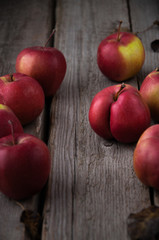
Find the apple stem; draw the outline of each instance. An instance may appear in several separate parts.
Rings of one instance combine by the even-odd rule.
[[[119,24],[117,35],[117,41],[120,41],[120,37],[121,27],[122,21],[120,21]]]
[[[154,70],[158,72],[159,71],[159,67],[158,67]]]
[[[10,125],[12,138],[12,144],[15,145],[15,141],[14,134],[13,124],[11,120],[8,120],[8,122]]]
[[[17,201],[16,200],[16,204],[21,207],[22,210],[25,210],[25,208],[22,204]]]
[[[49,41],[56,31],[56,29],[53,29],[53,30],[45,44],[45,48],[46,47]]]
[[[155,20],[149,27],[141,31],[139,31],[135,33],[136,35],[139,34],[146,32],[151,29],[156,25],[159,26],[159,21],[157,20]]]
[[[125,83],[122,83],[120,88],[118,92],[114,95],[113,99],[115,100],[113,101],[117,101],[119,95],[122,89],[126,87]]]

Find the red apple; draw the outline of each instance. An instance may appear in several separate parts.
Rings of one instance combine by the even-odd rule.
[[[152,119],[156,121],[159,121],[159,69],[157,69],[148,74],[144,80],[141,85],[140,91],[142,95],[142,96],[148,105],[151,113]]]
[[[53,96],[56,92],[60,86],[64,78],[66,71],[66,61],[64,56],[62,52],[56,48],[46,46],[49,41],[47,41],[45,45],[45,46],[40,46],[29,47],[22,50],[18,55],[16,61],[16,71],[22,73],[23,73],[34,78],[40,83],[43,88],[46,97],[47,96]],[[48,40],[49,40],[53,34],[55,32],[53,31]]]
[[[43,90],[39,83],[34,79],[26,75],[19,73],[14,73],[11,75],[7,75],[0,77],[0,103],[6,105],[12,109],[12,110],[19,119],[22,124],[23,125],[27,124],[34,120],[40,114],[44,107],[45,99]]]
[[[0,105],[0,138],[1,138],[10,134],[11,132],[11,128],[9,124],[8,125],[8,121],[12,123],[14,131],[14,132],[19,133],[23,133],[23,129],[21,124],[19,120],[14,113],[8,106],[1,104]]]
[[[15,133],[14,136],[12,135],[7,136],[0,139],[0,191],[4,193],[8,197],[18,200],[28,198],[37,193],[43,188],[48,178],[50,170],[51,162],[50,156],[48,148],[43,141],[31,135],[24,133],[23,134],[19,133]]]
[[[135,171],[137,176],[142,183],[148,186],[153,187],[159,190],[159,124],[157,124],[152,126],[145,130],[139,139],[136,146],[134,153],[133,162]]]
[[[120,27],[121,23],[120,23],[118,32],[111,35],[104,39],[100,44],[98,48],[97,55],[97,61],[99,68],[103,74],[109,78],[109,79],[114,80],[120,82],[128,79],[136,75],[140,70],[144,62],[145,58],[145,53],[143,45],[140,39],[135,35],[129,32],[120,32]]]
[[[150,126],[150,114],[149,109],[147,105],[142,98],[138,90],[134,87],[130,85],[126,84],[120,84],[118,85],[110,86],[97,93],[93,99],[89,111],[89,118],[90,124],[93,130],[100,136],[106,139],[110,139],[114,138],[119,141],[124,143],[128,143],[137,141],[140,136],[145,129]]]

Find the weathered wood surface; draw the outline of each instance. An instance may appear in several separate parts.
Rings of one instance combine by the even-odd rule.
[[[56,5],[52,0],[6,1],[0,3],[0,51],[1,75],[15,71],[15,59],[20,50],[31,45],[43,45],[51,30],[54,26],[54,19],[56,29],[54,45],[64,53],[67,61],[67,71],[66,76],[59,90],[52,100],[50,111],[50,129],[48,143],[52,159],[52,169],[49,179],[45,198],[41,200],[41,194],[21,202],[26,207],[37,210],[44,208],[43,217],[42,240],[94,240],[98,239],[121,240],[128,240],[126,221],[128,215],[150,205],[149,189],[139,182],[134,173],[132,160],[135,144],[127,145],[101,139],[91,130],[88,119],[88,112],[93,96],[103,88],[117,83],[111,81],[102,75],[97,67],[96,58],[97,48],[100,42],[117,28],[119,20],[123,21],[122,28],[135,32],[142,31],[151,25],[159,16],[159,0],[117,0],[99,0],[81,0],[77,1],[69,0],[56,0]],[[0,194],[0,240],[23,240],[29,239],[25,233],[23,224],[19,221],[21,210],[15,202]],[[151,50],[150,45],[152,40],[159,38],[158,28],[156,27],[139,35],[146,50],[146,61],[140,73],[127,82],[137,87],[137,81],[141,84],[145,76],[157,66],[159,55]],[[25,131],[33,134],[42,139],[47,141],[47,118],[48,105],[37,120],[25,128]],[[159,201],[158,193],[155,193],[155,203]],[[44,206],[40,207],[43,202]]]
[[[145,53],[146,53],[144,66],[143,66],[142,70],[139,75],[139,83],[141,84],[146,75],[152,71],[157,67],[159,66],[159,54],[156,52],[152,51],[151,46],[151,42],[157,39],[159,39],[159,27],[155,25],[150,29],[146,31],[146,29],[153,25],[153,23],[157,20],[159,20],[159,1],[152,1],[150,4],[149,0],[143,1],[145,0],[141,1],[134,0],[130,2],[131,15],[133,30],[136,32],[141,32],[137,35],[142,39],[142,41],[146,50]],[[157,191],[154,191],[154,195],[152,201],[154,201],[154,204],[159,204],[159,195]],[[141,31],[145,30],[142,32]]]
[[[131,28],[134,32],[144,29],[151,24],[158,16],[158,1],[151,2],[151,9],[149,1],[130,1],[128,6],[126,1],[85,1],[80,1],[75,4],[71,1],[62,0],[57,2],[56,22],[57,26],[57,32],[55,41],[55,45],[63,51],[67,59],[68,68],[66,77],[56,97],[52,103],[52,126],[50,134],[49,143],[53,161],[51,176],[49,182],[49,187],[44,214],[43,239],[74,239],[78,240],[83,239],[127,239],[126,220],[129,214],[140,210],[150,204],[149,194],[149,190],[138,181],[134,173],[132,164],[133,152],[135,145],[125,145],[118,143],[105,141],[95,135],[90,128],[88,120],[88,114],[90,103],[94,95],[103,88],[114,83],[102,76],[97,67],[96,60],[96,53],[98,45],[102,39],[113,31],[119,20],[123,20],[123,27],[127,29]],[[142,81],[145,74],[152,70],[158,61],[155,58],[149,46],[152,39],[158,31],[154,29],[155,33],[150,32],[145,35],[141,35],[147,51],[145,64],[141,72],[137,77],[130,80],[129,83],[137,86],[137,80]]]
[[[19,1],[21,0],[15,1],[6,0],[4,1],[0,1],[0,52],[1,76],[5,74],[11,73],[15,72],[15,64],[16,58],[18,54],[23,48],[28,47],[34,45],[44,45],[53,27],[54,11],[53,7],[54,5],[53,1],[48,0],[42,1],[37,0]],[[29,239],[25,233],[24,227],[23,223],[20,223],[20,217],[22,210],[14,201],[9,199],[0,193],[0,240],[16,240]],[[33,123],[25,127],[25,132],[30,133],[44,140],[45,134],[44,124],[46,125],[44,120],[45,118],[45,109],[37,120]],[[32,210],[37,210],[39,207],[39,194],[27,200],[22,202],[23,206]]]

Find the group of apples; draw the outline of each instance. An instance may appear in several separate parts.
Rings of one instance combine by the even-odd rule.
[[[16,60],[16,71],[17,72],[0,77],[0,191],[4,193],[7,196],[16,200],[25,199],[39,192],[44,187],[49,175],[51,167],[51,159],[48,147],[43,141],[30,134],[24,133],[23,126],[31,122],[37,118],[43,110],[45,102],[45,97],[51,97],[55,94],[63,80],[66,72],[66,61],[64,55],[56,48],[44,46],[36,46],[34,47],[26,48],[19,53]]]
[[[27,198],[40,191],[45,184],[48,178],[51,166],[51,161],[48,147],[43,141],[30,134],[24,133],[23,126],[29,123],[39,116],[44,107],[45,101],[45,97],[51,97],[55,94],[63,80],[66,72],[66,61],[64,56],[57,48],[37,46],[35,47],[26,48],[19,53],[16,60],[16,73],[10,74],[0,77],[0,178],[0,190],[6,195],[14,199],[22,199]],[[89,111],[89,119],[92,129],[100,136],[106,139],[113,139],[125,143],[137,142],[134,154],[134,169],[139,179],[146,185],[159,189],[159,123],[150,127],[151,118],[156,121],[159,121],[159,70],[157,69],[151,72],[144,80],[141,86],[140,90],[130,85],[122,82],[137,74],[143,65],[145,58],[145,51],[141,40],[135,35],[129,32],[120,32],[121,22],[117,32],[109,36],[100,43],[97,54],[97,61],[99,68],[104,75],[113,80],[122,83],[105,88],[95,95],[92,101]]]
[[[128,143],[137,142],[137,143],[134,153],[134,169],[138,178],[145,184],[159,190],[159,124],[156,124],[150,127],[151,121],[151,117],[155,122],[159,120],[159,69],[154,70],[146,76],[141,85],[140,90],[128,84],[122,82],[136,75],[142,67],[145,59],[145,51],[141,40],[135,35],[129,32],[121,32],[120,30],[121,22],[120,22],[118,31],[104,39],[99,45],[97,53],[97,63],[102,73],[110,79],[122,83],[108,87],[102,90],[95,95],[91,103],[89,111],[89,121],[92,128],[98,135],[108,140],[113,138],[122,143]]]

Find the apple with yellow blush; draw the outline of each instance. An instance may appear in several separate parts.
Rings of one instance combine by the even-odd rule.
[[[97,55],[97,61],[99,68],[104,75],[110,79],[119,82],[124,81],[134,76],[139,72],[143,65],[145,58],[145,52],[144,47],[140,39],[135,35],[129,32],[122,32],[120,31],[121,23],[123,22],[120,22],[118,31],[102,40],[98,48]]]

